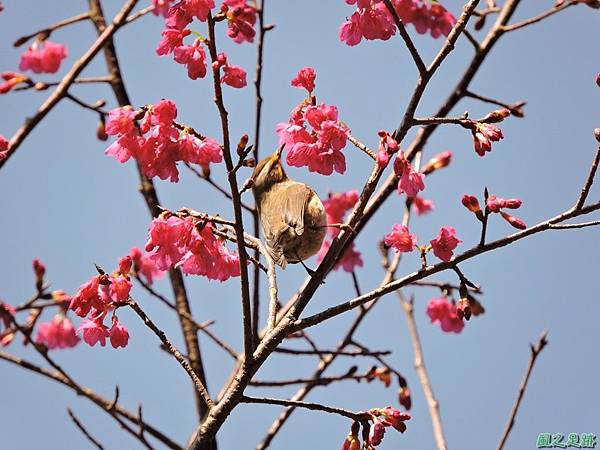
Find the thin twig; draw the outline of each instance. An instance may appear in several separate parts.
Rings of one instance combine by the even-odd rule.
[[[343,416],[356,421],[364,420],[366,418],[365,413],[356,413],[345,409],[323,405],[321,404],[290,400],[283,399],[251,397],[247,396],[241,396],[241,403],[267,404],[298,407],[311,410],[320,411]]]
[[[249,385],[255,387],[281,387],[300,384],[311,384],[325,386],[337,381],[348,381],[348,380],[360,382],[366,380],[372,379],[370,375],[364,374],[361,375],[345,374],[344,375],[315,378],[301,378],[286,380],[279,380],[273,381],[259,380],[251,381]]]
[[[511,410],[508,421],[506,425],[496,450],[502,450],[510,434],[515,422],[515,418],[526,390],[532,371],[538,356],[547,344],[547,331],[544,331],[540,336],[536,345],[530,344],[530,358],[516,397],[515,402]]]
[[[524,20],[520,22],[510,25],[503,26],[502,29],[503,32],[509,32],[517,30],[539,22],[546,18],[551,16],[565,9],[578,3],[579,2],[571,0],[551,9],[532,18]]]
[[[301,350],[293,349],[282,347],[278,347],[275,351],[276,353],[280,353],[298,355],[333,355],[337,356],[360,357],[366,357],[383,356],[391,354],[391,351],[387,350],[383,351],[372,351],[368,350],[352,351],[345,351],[336,349],[334,350]]]
[[[581,193],[576,203],[575,202],[574,210],[580,210],[583,206],[586,200],[593,183],[598,167],[600,163],[600,133],[599,131],[597,137],[598,143],[598,147],[592,164],[588,175],[586,180],[582,188]]]
[[[100,450],[104,450],[104,447],[92,436],[78,419],[70,408],[66,408],[69,416],[76,426],[93,445]]]
[[[19,38],[14,42],[13,46],[18,47],[22,45],[31,39],[39,35],[44,40],[50,37],[51,33],[56,30],[75,23],[90,19],[90,13],[88,10],[87,12],[79,14],[75,16],[62,20],[42,29],[28,35],[23,36]]]
[[[139,11],[128,16],[126,20],[126,23],[130,23],[135,21],[140,18],[146,15],[154,10],[154,6],[152,5],[142,9]]]
[[[72,101],[85,109],[90,110],[103,116],[107,116],[108,112],[102,109],[102,107],[105,103],[105,101],[101,100],[96,103],[98,104],[91,104],[86,102],[82,100],[78,97],[68,92],[67,92],[64,97]]]
[[[347,135],[348,140],[359,149],[369,156],[371,159],[376,160],[376,154],[368,147],[353,136],[349,133]]]

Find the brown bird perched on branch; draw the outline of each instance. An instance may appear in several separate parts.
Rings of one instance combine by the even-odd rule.
[[[300,263],[311,275],[315,272],[307,268],[303,261],[318,253],[326,234],[327,221],[323,204],[314,190],[305,184],[289,179],[284,170],[280,160],[284,146],[280,146],[275,153],[264,159],[255,167],[251,179],[253,192],[268,251],[274,262],[283,268],[289,263]]]

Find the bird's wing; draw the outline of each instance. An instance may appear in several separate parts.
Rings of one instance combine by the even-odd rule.
[[[282,217],[284,222],[293,229],[298,236],[302,235],[304,232],[304,217],[306,207],[313,193],[313,192],[307,185],[300,183],[295,183],[290,185],[286,188],[284,193],[286,200],[284,204],[284,209]]]

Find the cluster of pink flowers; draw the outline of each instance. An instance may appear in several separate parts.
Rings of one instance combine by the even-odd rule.
[[[526,223],[521,219],[513,216],[502,209],[518,209],[522,204],[522,200],[517,198],[505,199],[498,197],[495,195],[491,195],[487,197],[486,204],[486,213],[499,213],[504,220],[514,227],[521,230],[527,227]],[[475,214],[480,221],[484,221],[484,214],[480,207],[478,199],[472,195],[465,194],[462,198],[462,204],[470,211]]]
[[[164,271],[158,269],[150,256],[147,252],[143,252],[137,247],[133,247],[128,256],[132,259],[133,265],[133,273],[143,276],[147,282],[147,283],[152,284],[155,279],[160,279],[164,275]]]
[[[405,193],[410,199],[416,196],[418,192],[422,191],[425,187],[424,182],[425,175],[423,173],[415,171],[409,161],[404,156],[403,152],[400,153],[394,162],[394,171],[397,176],[400,177],[397,188],[399,194]]]
[[[378,446],[383,440],[386,428],[391,427],[402,433],[406,430],[406,426],[405,421],[410,420],[411,416],[407,412],[402,412],[390,406],[383,408],[374,408],[369,410],[369,414],[372,418],[373,422],[370,427],[368,441],[368,446]]]
[[[36,343],[44,344],[50,350],[58,348],[59,349],[71,348],[77,345],[80,341],[79,337],[77,337],[75,329],[72,322],[64,314],[60,313],[55,315],[52,321],[40,323],[35,340]]]
[[[213,232],[213,227],[211,223],[198,223],[191,217],[182,218],[172,215],[164,214],[152,221],[149,231],[149,239],[145,248],[149,253],[148,257],[159,270],[165,271],[175,267],[181,267],[184,273],[190,275],[201,275],[213,280],[225,281],[231,277],[240,276],[239,258],[237,254],[228,250]]]
[[[19,71],[31,70],[35,73],[55,73],[59,70],[62,60],[67,57],[67,51],[64,45],[52,42],[48,40],[41,42],[36,40],[21,56],[19,64]]]
[[[506,108],[503,108],[498,110],[493,111],[479,121],[472,123],[471,128],[473,139],[474,148],[477,154],[483,157],[486,152],[491,152],[492,146],[492,142],[497,142],[504,138],[501,128],[491,124],[501,122],[511,114],[510,110]]]
[[[439,324],[444,332],[451,332],[460,333],[464,327],[464,323],[462,319],[458,314],[456,305],[448,301],[446,297],[434,298],[429,301],[427,307],[427,313],[433,324]]]
[[[388,164],[391,157],[401,149],[397,141],[390,134],[383,130],[378,131],[379,138],[378,151],[376,157],[376,161],[380,168],[384,169]]]
[[[308,91],[309,97],[295,107],[288,123],[279,123],[276,128],[280,144],[284,144],[288,149],[287,162],[290,166],[301,167],[307,166],[309,171],[319,173],[323,175],[331,175],[334,170],[342,175],[345,171],[346,165],[345,158],[341,150],[346,146],[349,130],[338,118],[338,111],[335,106],[323,104],[316,105],[315,97],[311,95],[315,85],[316,72],[311,68],[302,68],[292,82],[292,86],[304,88]],[[308,124],[313,130],[307,129]]]
[[[340,40],[351,46],[357,45],[364,38],[368,40],[387,40],[396,33],[396,26],[394,18],[382,0],[345,0],[348,5],[356,4],[358,9],[340,26],[339,33]],[[424,34],[429,31],[432,37],[437,38],[443,35],[448,36],[456,21],[455,17],[442,6],[438,1],[416,0],[392,0],[392,4],[401,21],[405,24],[412,23],[419,34]]]
[[[417,239],[414,234],[410,234],[409,230],[407,226],[398,224],[394,224],[391,232],[386,235],[384,239],[385,244],[398,252],[412,252],[416,248],[417,244]]]
[[[76,293],[71,299],[69,307],[75,314],[81,317],[87,317],[76,331],[83,334],[83,339],[88,345],[93,346],[98,342],[102,346],[106,346],[106,341],[108,337],[113,348],[126,347],[129,339],[129,334],[126,328],[119,322],[114,310],[123,305],[128,301],[132,284],[129,278],[129,274],[132,266],[132,260],[128,255],[119,260],[119,269],[109,275],[103,273],[95,276],[79,287]],[[111,329],[104,325],[104,320],[110,311],[113,311]]]
[[[447,262],[451,260],[453,255],[454,250],[462,241],[456,237],[456,229],[450,226],[445,226],[440,229],[439,235],[435,239],[430,241],[430,244],[433,250],[434,255],[443,261]]]
[[[117,140],[106,149],[105,153],[123,164],[132,157],[140,164],[145,175],[149,178],[157,176],[163,180],[168,178],[173,182],[177,182],[179,178],[177,166],[178,161],[207,166],[211,163],[217,163],[222,161],[222,150],[220,145],[214,140],[210,138],[201,139],[187,129],[181,131],[173,124],[178,112],[176,106],[172,101],[163,99],[153,106],[144,107],[141,111],[136,111],[129,107],[118,108],[110,111],[105,130],[107,135],[116,136]]]
[[[20,84],[30,79],[24,74],[13,72],[1,72],[0,76],[4,81],[0,85],[0,94],[4,94],[7,93]]]
[[[156,14],[161,14],[165,16],[165,29],[161,32],[162,38],[156,50],[158,55],[163,56],[173,54],[175,62],[187,66],[189,79],[205,78],[207,71],[206,54],[203,47],[206,43],[206,39],[202,37],[195,39],[191,45],[184,44],[184,39],[193,33],[187,27],[192,22],[194,17],[202,22],[206,21],[210,12],[215,6],[214,0],[182,0],[171,6],[169,1],[159,0],[153,0]],[[255,32],[253,27],[256,20],[256,11],[254,7],[246,4],[246,0],[224,0],[220,13],[228,22],[228,34],[235,42],[240,43],[244,41],[252,42]],[[228,64],[225,54],[220,54],[218,59],[212,63],[215,70],[223,66],[224,74],[220,82],[236,88],[246,87],[246,72],[240,67]]]
[[[14,337],[14,330],[12,324],[16,312],[15,308],[11,305],[4,302],[0,300],[0,345],[5,346],[9,345],[12,341]]]
[[[347,211],[353,208],[358,200],[358,192],[355,190],[346,192],[331,194],[323,203],[327,217],[327,221],[329,225],[336,224],[338,225],[344,223],[344,217]],[[353,272],[356,267],[363,267],[363,262],[361,254],[356,248],[354,243],[346,249],[334,267],[334,271],[341,268],[345,271],[349,273]],[[329,250],[332,241],[326,239],[323,243],[321,248],[317,256],[317,262],[320,264]],[[336,237],[340,232],[340,228],[336,227],[329,227],[328,232],[332,239]]]

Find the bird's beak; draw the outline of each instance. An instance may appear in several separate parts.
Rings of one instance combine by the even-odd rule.
[[[285,143],[278,148],[274,154],[276,162],[277,161],[279,161],[281,157],[283,150],[285,146]]]

